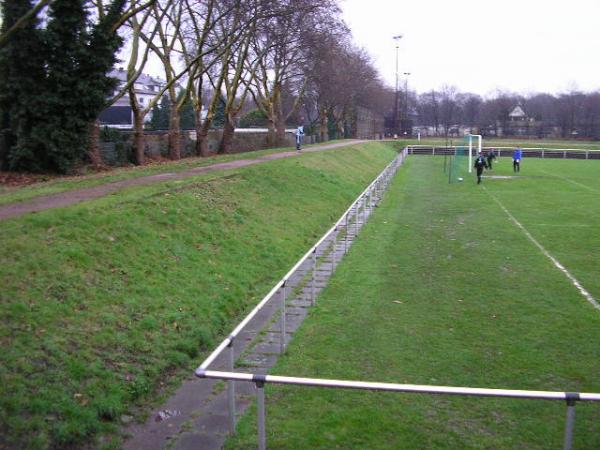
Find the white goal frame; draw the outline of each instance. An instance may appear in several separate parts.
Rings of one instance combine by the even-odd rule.
[[[468,171],[470,173],[472,173],[473,164],[472,163],[473,138],[476,137],[478,138],[478,152],[482,152],[482,135],[468,134],[469,144],[469,153],[468,166],[469,164]]]

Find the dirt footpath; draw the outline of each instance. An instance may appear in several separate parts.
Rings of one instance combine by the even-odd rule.
[[[56,194],[40,196],[28,201],[0,206],[0,221],[29,213],[43,211],[49,209],[63,207],[106,196],[126,187],[183,179],[214,171],[230,169],[247,166],[273,160],[297,156],[300,152],[291,151],[272,154],[253,159],[245,159],[216,164],[192,169],[176,173],[164,173],[115,182],[89,188],[68,191]],[[361,140],[352,140],[326,145],[312,147],[302,150],[299,154],[320,151],[360,144],[367,141]]]

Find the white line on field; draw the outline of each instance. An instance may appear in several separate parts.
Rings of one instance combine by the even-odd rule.
[[[553,263],[572,283],[579,291],[586,300],[595,308],[600,311],[600,305],[594,298],[581,284],[566,268],[543,247],[528,231],[508,210],[494,195],[487,190],[484,185],[484,189],[488,194],[502,209],[509,217],[511,220],[527,237],[546,257],[550,259]]]
[[[555,227],[565,228],[582,227],[591,227],[591,225],[587,224],[557,224],[539,223],[535,223],[534,226]]]
[[[541,170],[541,172],[548,174],[554,177],[557,177],[575,185],[596,193],[600,192],[600,191],[591,187],[565,177],[560,175],[543,170]]]

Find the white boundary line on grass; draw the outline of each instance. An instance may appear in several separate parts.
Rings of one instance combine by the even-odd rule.
[[[492,193],[484,187],[484,189],[489,196],[496,202],[509,217],[511,220],[542,253],[553,262],[553,263],[572,283],[579,291],[586,300],[595,308],[600,311],[600,305],[594,298],[581,284],[566,268],[543,247],[529,232],[508,210]]]
[[[543,170],[541,170],[541,172],[557,177],[563,180],[573,184],[575,185],[596,193],[600,192],[598,190],[586,185],[570,179],[566,177],[559,175],[555,173],[551,173],[547,171]]]

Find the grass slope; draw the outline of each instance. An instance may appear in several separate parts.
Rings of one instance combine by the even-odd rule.
[[[403,383],[563,391],[600,392],[600,312],[587,303],[567,278],[517,228],[490,195],[496,196],[548,251],[560,260],[598,300],[600,296],[600,226],[598,162],[542,160],[527,160],[517,179],[485,179],[483,185],[476,186],[474,176],[461,184],[448,185],[442,171],[443,158],[409,157],[382,203],[340,267],[272,374]],[[336,448],[405,449],[508,448],[558,448],[562,444],[566,406],[561,402],[486,399],[348,391],[267,385],[267,446],[273,449]],[[578,404],[574,447],[583,449],[600,448],[600,404]],[[238,435],[228,443],[228,448],[250,448],[256,445],[256,419],[254,413],[241,420]],[[496,165],[493,174],[510,175],[508,158]]]
[[[388,144],[372,143],[344,149],[311,154],[167,184],[132,188],[106,198],[67,208],[33,214],[1,223],[1,276],[0,433],[0,448],[67,448],[93,445],[96,434],[116,433],[122,414],[154,398],[163,384],[183,373],[188,375],[203,355],[257,302],[396,154]]]

